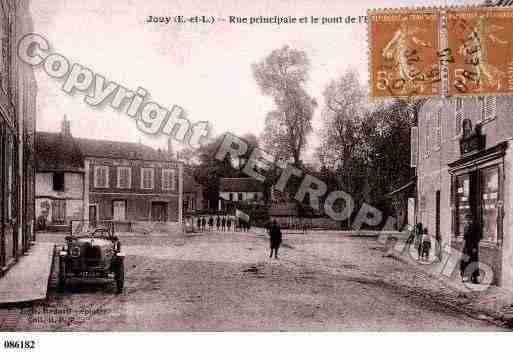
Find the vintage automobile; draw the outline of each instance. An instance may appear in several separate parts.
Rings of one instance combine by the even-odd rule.
[[[115,282],[117,294],[122,293],[124,285],[124,255],[121,251],[121,244],[117,236],[115,235],[113,222],[108,224],[99,226],[95,225],[91,226],[87,223],[79,222],[78,224],[72,222],[71,226],[71,234],[65,237],[66,243],[59,252],[59,275],[58,279],[60,288],[65,289],[67,278],[113,278]]]

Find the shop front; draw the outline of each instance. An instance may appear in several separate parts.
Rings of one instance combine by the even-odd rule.
[[[476,234],[479,238],[478,254],[479,262],[485,264],[493,270],[493,284],[500,284],[503,241],[504,205],[504,180],[505,156],[508,142],[502,142],[494,146],[486,149],[476,145],[474,150],[466,153],[462,147],[463,157],[449,164],[449,171],[451,175],[451,193],[452,227],[453,237],[452,246],[458,250],[462,251],[464,244],[464,232],[468,225],[477,228]],[[463,147],[465,139],[462,139]]]

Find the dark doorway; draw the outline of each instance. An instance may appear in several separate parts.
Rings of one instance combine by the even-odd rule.
[[[167,203],[165,202],[152,202],[151,209],[151,220],[153,221],[162,222],[166,222],[167,220]]]
[[[435,230],[436,240],[439,244],[441,239],[440,220],[440,191],[436,191],[436,197],[435,220]]]

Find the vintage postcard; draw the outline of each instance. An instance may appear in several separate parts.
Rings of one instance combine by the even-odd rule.
[[[381,349],[375,332],[500,332],[513,328],[513,69],[513,10],[509,1],[427,0],[420,4],[406,0],[373,1],[301,0],[262,1],[150,0],[0,0],[0,355],[56,348],[59,344],[88,349],[136,352],[135,346],[171,351],[180,342],[191,350],[210,348],[196,334],[173,341],[170,333],[195,332],[242,334],[253,331],[274,339],[282,349],[318,355],[301,347],[328,348],[303,339],[283,346],[274,332],[326,333],[370,332],[355,350]],[[275,350],[243,335],[221,347],[239,356]],[[460,357],[471,345],[453,345]],[[341,346],[357,344],[351,338]]]

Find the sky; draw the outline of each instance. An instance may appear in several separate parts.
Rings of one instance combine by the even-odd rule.
[[[311,64],[306,90],[321,104],[313,117],[314,129],[321,127],[322,92],[330,80],[335,79],[351,68],[357,69],[364,84],[368,77],[367,24],[258,24],[254,25],[221,23],[209,24],[176,24],[146,23],[148,16],[191,16],[202,15],[218,17],[239,16],[306,16],[329,17],[364,16],[368,9],[412,6],[457,5],[472,2],[464,0],[415,2],[404,0],[377,1],[307,0],[109,0],[32,0],[31,7],[35,32],[44,36],[51,45],[51,51],[60,53],[72,61],[88,67],[94,72],[133,90],[142,87],[148,91],[152,100],[169,109],[175,104],[185,109],[191,122],[210,121],[215,135],[228,131],[240,135],[251,133],[259,135],[263,128],[266,114],[274,108],[272,100],[262,94],[255,81],[251,69],[251,64],[260,61],[274,50],[286,45],[306,52]],[[63,81],[49,77],[41,68],[37,68],[38,99],[37,130],[58,132],[64,114],[70,120],[73,135],[77,137],[139,142],[158,148],[166,147],[166,136],[150,136],[140,132],[132,118],[109,107],[94,108],[84,103],[84,94],[78,92],[70,96],[61,90]],[[317,141],[313,135],[306,156],[312,154]]]

